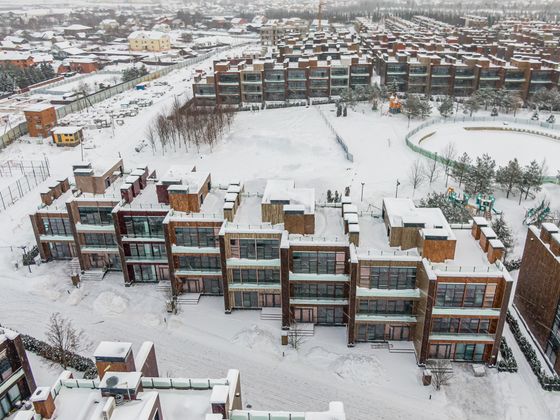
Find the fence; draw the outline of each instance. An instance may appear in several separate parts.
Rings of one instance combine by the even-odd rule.
[[[119,78],[122,76],[122,72],[118,71],[110,71],[105,70],[92,73],[83,74],[69,78],[62,78],[64,79],[50,84],[44,87],[33,89],[31,93],[36,94],[62,94],[70,92],[63,91],[57,92],[54,88],[82,80],[91,78],[93,76],[102,75],[106,75],[108,76],[113,75]]]
[[[405,137],[406,145],[415,152],[444,164],[448,164],[453,165],[457,163],[453,160],[450,160],[436,153],[428,151],[410,140],[415,134],[428,127],[441,124],[451,123],[474,122],[490,122],[499,123],[501,122],[516,123],[525,125],[536,126],[547,129],[555,129],[554,124],[544,122],[512,117],[501,117],[497,118],[481,117],[474,117],[462,116],[464,117],[442,118],[434,118],[421,124],[407,133]],[[543,183],[558,183],[558,179],[553,176],[543,176]],[[555,136],[550,134],[532,130],[526,132],[548,136],[546,137],[555,138]]]
[[[8,161],[0,163],[0,176],[7,176],[22,175],[17,180],[6,187],[0,190],[0,210],[5,210],[22,198],[29,192],[50,177],[50,170],[46,159],[43,161]]]
[[[334,135],[337,142],[343,150],[345,156],[348,161],[353,162],[353,156],[349,151],[349,149],[346,143],[342,137],[338,134],[334,128],[330,123],[320,108],[317,108],[318,111],[323,119],[325,123]]]
[[[156,79],[168,74],[172,71],[196,64],[215,55],[228,50],[244,46],[253,42],[251,41],[230,46],[218,48],[215,50],[161,69],[159,69],[144,76],[125,82],[119,84],[98,92],[88,95],[73,102],[67,105],[62,106],[56,109],[57,118],[60,119],[69,114],[80,111],[93,104],[98,103],[123,92],[131,89],[138,84]],[[0,138],[1,143],[0,149],[5,147],[28,132],[26,122],[22,122],[17,126],[5,133]]]

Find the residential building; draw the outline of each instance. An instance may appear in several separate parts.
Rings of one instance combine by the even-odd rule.
[[[516,307],[530,331],[545,354],[556,372],[560,374],[560,229],[553,223],[543,223],[540,230],[534,226],[529,226],[515,293],[514,302]]]
[[[162,32],[154,31],[135,31],[128,36],[129,48],[132,51],[141,51],[160,52],[167,51],[171,48],[171,44],[169,35]]]
[[[57,126],[52,131],[52,138],[54,143],[58,146],[76,146],[80,144],[83,140],[83,131],[82,127],[70,126]]]
[[[150,342],[144,342],[135,355],[130,342],[100,342],[94,353],[99,379],[90,380],[82,379],[75,379],[70,371],[64,371],[52,385],[38,387],[29,398],[32,407],[22,409],[15,414],[14,420],[29,420],[39,416],[44,419],[73,420],[79,415],[81,419],[142,420],[219,420],[228,419],[235,420],[265,418],[298,418],[305,420],[324,418],[335,420],[346,420],[342,402],[330,402],[328,410],[321,412],[291,412],[288,408],[281,411],[259,410],[244,408],[240,372],[230,368],[222,378],[191,378],[161,377],[159,372],[154,344]]]
[[[35,382],[22,340],[21,335],[13,331],[4,328],[0,328],[0,418],[8,418],[12,412],[20,407],[23,401],[28,399],[34,392],[36,388]]]
[[[27,124],[28,132],[31,137],[41,137],[45,138],[51,136],[51,131],[55,126],[57,122],[57,115],[54,106],[47,102],[40,102],[23,109]]]
[[[431,358],[446,358],[495,364],[513,282],[502,264],[505,249],[484,218],[478,217],[461,229],[452,229],[439,208],[417,208],[411,199],[387,198],[382,201],[380,219],[361,214],[348,196],[336,207],[317,205],[313,189],[296,185],[293,180],[268,180],[263,190],[248,191],[237,181],[221,186],[212,186],[210,173],[196,170],[194,166],[171,167],[161,178],[144,166],[125,171],[119,161],[102,170],[87,165],[74,167],[75,189],[55,199],[67,186],[67,179],[42,196],[44,206],[31,216],[42,259],[78,257],[81,270],[106,269],[122,270],[125,284],[167,282],[175,302],[198,302],[201,295],[223,295],[225,312],[248,309],[261,310],[264,316],[279,320],[283,329],[305,328],[309,334],[319,325],[346,327],[348,347],[360,342],[406,341],[421,365]],[[57,208],[57,200],[66,199],[66,211]]]
[[[5,66],[14,66],[23,69],[35,66],[35,63],[33,57],[29,52],[9,51],[2,51],[0,54],[0,67]]]

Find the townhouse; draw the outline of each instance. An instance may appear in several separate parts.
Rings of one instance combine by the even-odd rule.
[[[280,321],[283,329],[288,330],[300,327],[312,332],[316,325],[345,327],[348,347],[360,342],[408,341],[420,365],[433,357],[495,364],[513,281],[501,263],[504,255],[503,246],[483,218],[477,217],[470,225],[452,228],[438,208],[419,208],[409,199],[385,198],[381,215],[362,214],[347,196],[336,206],[317,205],[314,189],[298,185],[292,180],[268,180],[262,189],[249,191],[237,180],[225,185],[212,185],[211,174],[188,165],[171,168],[161,177],[144,166],[125,170],[120,160],[102,170],[87,165],[74,167],[75,188],[69,188],[67,179],[43,197],[43,205],[31,218],[42,259],[77,258],[83,271],[100,270],[122,270],[125,285],[143,282],[168,284],[176,301],[191,299],[197,302],[201,295],[223,295],[225,313],[244,309],[260,310],[266,316]],[[56,207],[59,199],[66,200],[64,207]]]
[[[209,75],[198,73],[193,84],[194,96],[197,104],[202,106],[228,104],[261,104],[267,102],[282,102],[292,100],[305,100],[311,98],[327,98],[341,95],[345,90],[371,85],[373,71],[372,62],[368,55],[363,54],[357,38],[352,35],[333,33],[312,32],[306,35],[298,35],[286,36],[276,43],[269,56],[250,56],[214,62],[213,73]]]
[[[543,223],[540,230],[534,226],[530,226],[527,235],[514,298],[514,304],[534,337],[556,372],[560,374],[560,229],[553,223]]]
[[[109,420],[181,420],[187,418],[191,420],[246,420],[260,418],[296,418],[304,420],[323,418],[346,420],[343,402],[330,402],[325,411],[293,412],[287,408],[281,411],[259,410],[244,407],[240,372],[236,369],[229,369],[224,376],[215,378],[194,378],[164,377],[160,375],[155,348],[153,342],[143,342],[135,353],[131,343],[103,341],[98,344],[93,355],[98,375],[96,379],[76,379],[70,371],[63,371],[54,383],[33,388],[28,404],[14,414],[14,420],[29,420],[34,418],[68,420],[79,418],[86,420],[104,419]]]
[[[129,47],[130,51],[144,51],[157,52],[168,51],[171,47],[170,36],[162,32],[154,31],[134,31],[128,37]]]
[[[0,328],[0,418],[8,418],[13,411],[20,407],[23,401],[28,399],[34,392],[36,388],[35,382],[22,340],[21,335],[13,331],[4,328]]]

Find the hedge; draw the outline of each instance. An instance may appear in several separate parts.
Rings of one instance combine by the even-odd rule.
[[[544,370],[538,358],[535,350],[531,343],[524,336],[518,324],[517,320],[513,318],[510,312],[508,311],[506,319],[515,338],[521,350],[543,389],[549,391],[560,391],[560,378],[556,375],[548,375]]]
[[[503,336],[500,343],[500,351],[501,359],[498,363],[497,367],[499,372],[508,372],[512,373],[518,371],[518,366],[512,351],[506,340]]]

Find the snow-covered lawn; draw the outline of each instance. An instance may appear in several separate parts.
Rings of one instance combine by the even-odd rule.
[[[454,144],[459,154],[465,152],[474,158],[485,153],[489,154],[496,162],[500,166],[515,158],[519,160],[520,164],[525,165],[534,159],[540,163],[545,157],[548,168],[547,174],[554,175],[560,168],[560,140],[556,140],[540,135],[510,131],[484,130],[468,130],[464,127],[500,127],[503,123],[488,122],[464,123],[433,125],[422,130],[414,136],[411,140],[417,143],[425,136],[431,133],[435,133],[421,141],[420,146],[428,150],[442,154],[450,143]],[[508,124],[507,127],[552,132],[535,126],[518,124]],[[556,135],[560,134],[556,129]]]

